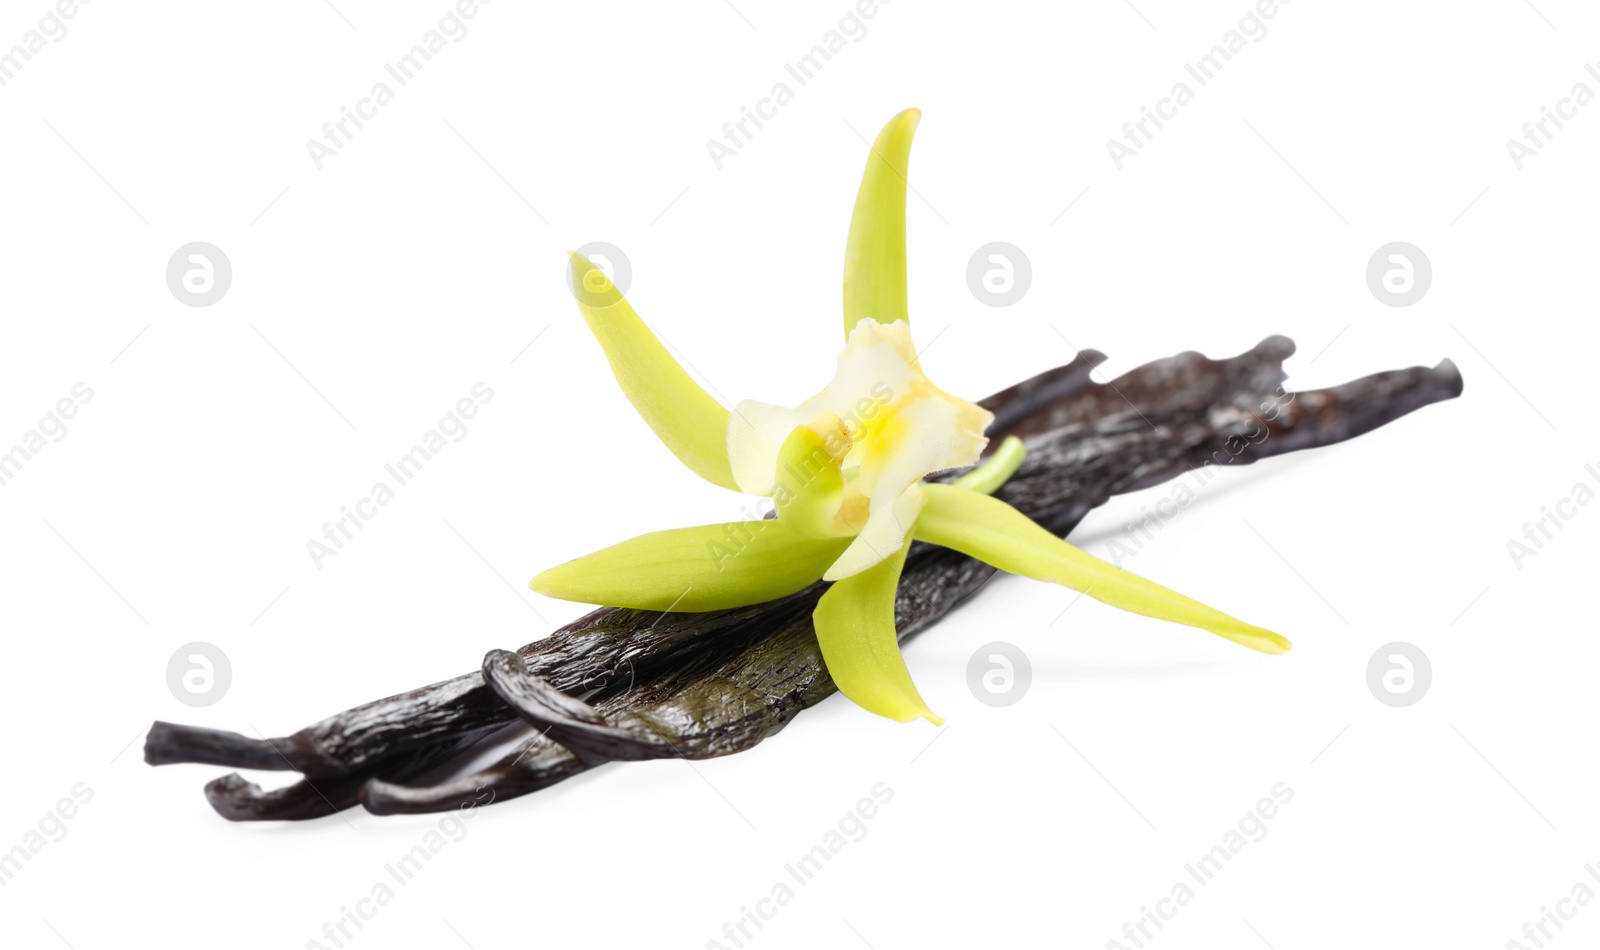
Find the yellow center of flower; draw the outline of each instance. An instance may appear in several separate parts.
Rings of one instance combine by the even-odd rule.
[[[650,532],[543,571],[530,585],[545,596],[658,611],[701,611],[733,608],[794,595],[821,579],[835,582],[819,597],[812,615],[818,645],[834,684],[862,707],[891,719],[941,722],[919,695],[898,648],[895,614],[901,572],[913,540],[957,550],[1008,572],[1056,583],[1128,611],[1198,627],[1266,653],[1284,652],[1289,641],[1092,557],[991,495],[1015,472],[1025,450],[1013,435],[982,465],[949,484],[923,484],[928,473],[977,462],[993,415],[934,386],[920,367],[907,322],[905,210],[909,148],[920,113],[909,109],[890,120],[871,148],[847,238],[843,294],[846,348],[839,354],[833,378],[823,390],[793,409],[749,400],[729,411],[694,381],[600,270],[576,254],[571,261],[574,285],[587,288],[578,305],[627,397],[666,447],[688,468],[719,487],[773,497],[778,518]]]
[[[793,409],[748,399],[738,404],[729,416],[728,457],[739,490],[778,498],[778,485],[799,490],[784,473],[783,448],[796,427],[806,427],[822,439],[832,465],[839,469],[843,484],[832,501],[834,534],[855,538],[823,576],[836,581],[876,565],[900,548],[927,499],[919,483],[928,473],[975,463],[988,441],[984,435],[993,414],[936,387],[922,371],[907,322],[880,323],[864,318],[854,325],[828,386]],[[805,489],[818,483],[803,479]]]

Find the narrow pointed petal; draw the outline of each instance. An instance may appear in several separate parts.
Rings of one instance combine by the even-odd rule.
[[[529,585],[536,592],[554,598],[610,606],[694,612],[749,605],[784,597],[815,583],[847,544],[847,539],[810,539],[801,537],[772,518],[652,532],[584,556],[540,573]]]
[[[852,217],[847,243],[843,288],[844,330],[847,338],[858,320],[866,317],[886,324],[898,320],[909,320],[907,306],[905,216],[908,165],[912,139],[921,117],[920,110],[908,109],[895,116],[884,126],[870,150]]]
[[[738,490],[728,461],[727,438],[729,411],[695,382],[633,310],[605,273],[579,254],[571,254],[570,262],[573,284],[584,319],[602,347],[620,387],[640,415],[670,451],[696,474],[721,487]]]
[[[895,595],[910,541],[906,542],[891,556],[867,570],[833,584],[819,602],[812,616],[817,639],[831,677],[842,693],[869,712],[902,722],[924,717],[938,726],[944,722],[928,708],[916,689],[898,646],[895,625]]]
[[[1056,537],[1010,505],[992,497],[956,487],[936,484],[926,486],[928,501],[914,529],[914,538],[955,549],[1012,573],[1061,584],[1122,610],[1200,628],[1261,652],[1279,654],[1289,651],[1291,643],[1280,635],[1239,620],[1097,558]]]

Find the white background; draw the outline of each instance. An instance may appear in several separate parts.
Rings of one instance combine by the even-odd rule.
[[[1600,854],[1593,785],[1594,554],[1600,507],[1588,506],[1519,570],[1505,546],[1600,463],[1593,425],[1597,105],[1588,106],[1519,172],[1504,144],[1587,76],[1600,17],[1576,1],[1290,4],[1120,172],[1105,148],[1251,8],[1246,2],[890,3],[719,172],[705,148],[850,10],[848,3],[491,4],[319,172],[305,148],[451,8],[446,2],[303,1],[252,12],[198,1],[136,6],[99,0],[0,89],[1,446],[11,446],[81,380],[94,397],[0,492],[6,674],[0,850],[11,848],[80,781],[94,797],[0,892],[6,946],[306,947],[439,820],[347,813],[307,824],[228,824],[207,807],[200,788],[225,768],[144,766],[141,731],[158,718],[280,736],[349,706],[474,668],[488,648],[515,648],[585,611],[525,590],[540,568],[644,530],[736,518],[743,503],[675,465],[617,391],[563,284],[564,250],[599,240],[623,247],[635,268],[629,298],[720,396],[795,403],[823,383],[839,344],[839,261],[868,136],[900,108],[922,107],[908,203],[912,322],[934,380],[974,399],[1096,346],[1112,374],[1184,349],[1229,356],[1276,332],[1298,341],[1289,385],[1303,391],[1391,368],[1456,360],[1467,392],[1350,444],[1226,473],[1127,566],[1294,639],[1281,659],[1103,607],[1060,589],[1006,577],[906,649],[913,676],[947,727],[890,724],[833,697],[757,750],[717,761],[616,765],[480,814],[347,947],[707,946],[880,781],[894,798],[746,947],[1106,946],[1280,781],[1293,801],[1147,945],[1157,947],[1502,947],[1570,891]],[[494,399],[344,551],[315,568],[305,545],[480,380]],[[968,255],[995,239],[1019,245],[1033,261],[1033,288],[1012,308],[982,306],[964,283]],[[1034,683],[1020,704],[995,710],[968,693],[967,659],[991,640],[1014,642],[1033,659]],[[1411,308],[1386,307],[1365,285],[1367,257],[1395,239],[1416,243],[1433,260],[1433,288]],[[193,639],[214,642],[232,659],[232,690],[205,710],[179,704],[165,683],[168,656]],[[233,262],[232,289],[208,309],[181,305],[164,282],[168,257],[191,240],[216,243]],[[1394,710],[1367,692],[1367,658],[1396,639],[1430,655],[1434,685],[1418,705]],[[1111,502],[1074,535],[1096,553],[1166,487]],[[0,49],[25,38],[49,3],[6,0]],[[1589,905],[1554,937],[1558,947],[1600,940],[1600,910]]]

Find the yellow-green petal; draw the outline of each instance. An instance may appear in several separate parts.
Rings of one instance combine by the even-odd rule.
[[[908,165],[912,139],[920,119],[920,109],[907,109],[888,121],[871,147],[852,216],[847,242],[843,287],[844,330],[847,340],[857,321],[866,317],[885,324],[909,319],[907,306],[905,215]]]
[[[842,501],[844,479],[837,463],[824,437],[809,425],[795,427],[779,451],[772,493],[778,520],[801,536],[815,538],[833,538],[849,533],[836,527],[835,518]],[[839,422],[834,437],[847,449],[849,441],[842,424],[835,415],[832,421]]]
[[[619,385],[636,410],[664,444],[686,466],[710,482],[738,491],[728,460],[727,441],[729,410],[703,390],[671,355],[624,298],[606,274],[580,254],[570,255],[573,286],[583,317],[603,349]]]
[[[990,495],[1004,485],[1018,469],[1026,456],[1026,449],[1022,440],[1015,436],[1007,436],[991,456],[969,472],[951,482],[955,487]]]
[[[944,721],[929,709],[915,687],[898,646],[895,625],[895,595],[910,541],[905,542],[895,554],[868,569],[834,583],[822,597],[812,616],[819,645],[831,677],[842,693],[867,711],[901,722],[924,718],[939,726]]]
[[[544,596],[599,605],[693,612],[749,605],[788,596],[817,581],[848,544],[848,539],[812,539],[802,537],[773,518],[652,532],[584,556],[540,573],[529,586]]]
[[[1261,652],[1279,654],[1289,651],[1291,643],[1279,634],[1251,625],[1094,557],[1054,535],[1006,503],[986,495],[949,486],[927,485],[928,500],[914,528],[914,538],[961,551],[1011,573],[1060,584],[1123,610],[1200,628]]]

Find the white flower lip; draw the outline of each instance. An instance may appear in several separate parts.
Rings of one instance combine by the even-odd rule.
[[[742,491],[769,496],[774,489],[777,460],[786,437],[798,426],[811,424],[821,414],[840,418],[851,442],[841,464],[850,480],[839,518],[855,539],[823,577],[835,581],[871,567],[901,548],[926,499],[919,483],[926,474],[976,462],[988,440],[983,434],[994,417],[987,410],[940,390],[922,372],[906,321],[883,324],[864,319],[855,324],[845,348],[839,355],[833,377],[825,388],[793,409],[748,399],[738,404],[729,419],[728,452],[733,475]]]

